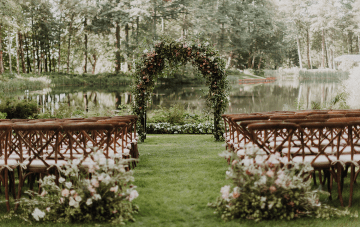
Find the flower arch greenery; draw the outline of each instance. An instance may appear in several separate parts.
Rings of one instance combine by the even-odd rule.
[[[166,70],[183,65],[190,61],[199,70],[201,74],[206,80],[206,84],[209,88],[209,92],[206,98],[207,105],[214,115],[214,128],[213,135],[217,141],[222,140],[223,131],[220,126],[221,114],[225,112],[228,102],[227,96],[228,96],[229,85],[225,69],[225,64],[224,60],[220,58],[218,51],[207,41],[202,42],[198,41],[190,41],[174,40],[166,38],[154,46],[150,51],[145,50],[135,64],[135,83],[133,87],[134,102],[133,113],[140,117],[138,124],[142,124],[147,108],[147,104],[151,97],[155,84],[157,78],[163,74]],[[146,138],[143,127],[138,127],[139,136],[142,141]]]

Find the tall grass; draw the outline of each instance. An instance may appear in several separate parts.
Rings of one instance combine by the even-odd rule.
[[[2,74],[4,75],[0,75],[0,89],[3,93],[7,93],[22,90],[37,90],[45,88],[50,86],[50,81],[45,77],[44,76],[40,77],[29,77],[16,76],[12,74]]]
[[[121,73],[117,74],[113,73],[101,73],[103,74],[98,74],[94,75],[90,74],[49,74],[49,78],[53,84],[58,85],[72,86],[79,85],[90,85],[105,86],[131,84],[133,80],[131,74]]]

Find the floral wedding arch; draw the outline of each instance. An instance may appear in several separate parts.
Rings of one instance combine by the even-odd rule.
[[[165,39],[159,43],[157,43],[151,51],[145,50],[140,58],[136,62],[135,67],[135,83],[133,89],[134,100],[133,113],[139,117],[139,124],[143,125],[145,115],[148,101],[150,101],[156,80],[167,68],[173,68],[190,62],[199,70],[201,74],[206,80],[206,84],[209,88],[209,92],[206,98],[207,106],[211,109],[214,116],[214,128],[213,135],[217,141],[222,139],[223,131],[220,126],[221,114],[225,112],[228,101],[227,97],[229,88],[227,77],[225,70],[225,63],[220,57],[218,51],[211,46],[208,41],[204,42],[195,41],[193,42],[177,41],[170,39]],[[138,127],[139,138],[143,141],[145,138],[144,127]]]

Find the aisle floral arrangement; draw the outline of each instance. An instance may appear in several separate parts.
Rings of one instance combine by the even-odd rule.
[[[95,162],[86,170],[78,168],[79,161],[75,160],[62,167],[58,167],[61,176],[58,180],[58,186],[56,183],[56,177],[53,175],[45,176],[40,182],[42,192],[38,194],[31,191],[26,192],[33,198],[21,198],[20,205],[22,211],[21,215],[12,214],[28,221],[46,221],[71,223],[76,222],[110,222],[118,224],[124,224],[127,220],[135,221],[132,215],[138,211],[138,207],[131,202],[138,197],[138,192],[134,189],[137,187],[131,184],[134,179],[132,175],[132,171],[125,171],[126,166],[131,159],[126,160],[113,158],[111,159],[106,159],[100,150],[93,154]]]
[[[215,203],[210,203],[209,206],[215,208],[215,213],[220,215],[222,219],[226,221],[231,219],[244,218],[260,221],[264,219],[285,219],[289,220],[305,216],[310,216],[318,218],[328,218],[336,216],[340,216],[351,215],[348,210],[340,210],[321,203],[319,200],[319,194],[328,192],[312,190],[310,177],[313,169],[310,165],[293,163],[287,162],[287,158],[283,158],[278,155],[271,155],[269,158],[259,150],[248,147],[245,151],[233,156],[231,166],[226,173],[227,178],[232,180],[232,184],[223,186],[220,191],[221,195]],[[229,158],[230,152],[226,151],[220,156]],[[356,214],[351,216],[358,216]]]

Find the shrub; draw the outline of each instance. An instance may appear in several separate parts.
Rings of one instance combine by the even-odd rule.
[[[0,112],[5,113],[6,113],[8,119],[13,119],[15,118],[20,119],[24,119],[35,118],[38,112],[37,104],[36,101],[22,100],[18,100],[13,98],[10,98],[3,100],[0,105]]]
[[[7,114],[5,113],[0,112],[0,119],[6,119]]]
[[[177,104],[173,105],[169,108],[159,107],[159,109],[155,110],[150,113],[149,113],[147,122],[152,123],[169,123],[172,125],[179,125],[200,123],[204,123],[209,121],[212,120],[209,116],[210,115],[194,114],[190,113],[185,110],[185,106],[180,104]]]
[[[23,197],[20,201],[20,206],[23,214],[17,216],[27,221],[47,221],[64,223],[85,222],[111,222],[114,224],[124,224],[125,221],[134,221],[133,214],[138,211],[138,207],[131,202],[138,196],[138,192],[134,189],[137,187],[130,183],[135,180],[132,175],[132,171],[125,171],[125,169],[131,159],[122,159],[114,156],[112,159],[106,159],[101,149],[93,154],[95,163],[86,170],[78,168],[79,160],[70,161],[63,167],[58,167],[60,173],[59,184],[56,186],[56,177],[53,175],[46,176],[43,180],[39,180],[42,191],[40,195],[32,191],[26,192],[32,197],[29,199]]]
[[[160,123],[160,122],[164,123],[166,122],[172,124],[184,124],[185,114],[185,110],[183,105],[179,104],[176,104],[174,105],[167,109],[167,108],[160,107],[160,109],[153,112],[153,116],[154,115],[150,121],[151,122],[156,123]]]
[[[282,158],[274,154],[268,156],[255,149],[247,148],[244,153],[243,150],[238,151],[239,156],[234,155],[231,167],[226,173],[228,179],[232,179],[232,185],[227,185],[221,188],[220,193],[222,194],[215,203],[209,204],[209,206],[214,207],[223,220],[229,220],[237,218],[243,218],[252,219],[258,221],[265,219],[291,219],[298,218],[302,216],[314,216],[318,218],[328,218],[334,216],[339,216],[350,215],[349,211],[340,210],[321,203],[319,200],[319,191],[312,191],[311,186],[310,174],[313,170],[310,164],[303,164],[287,162],[287,157]],[[221,156],[229,158],[230,152],[226,151]]]

